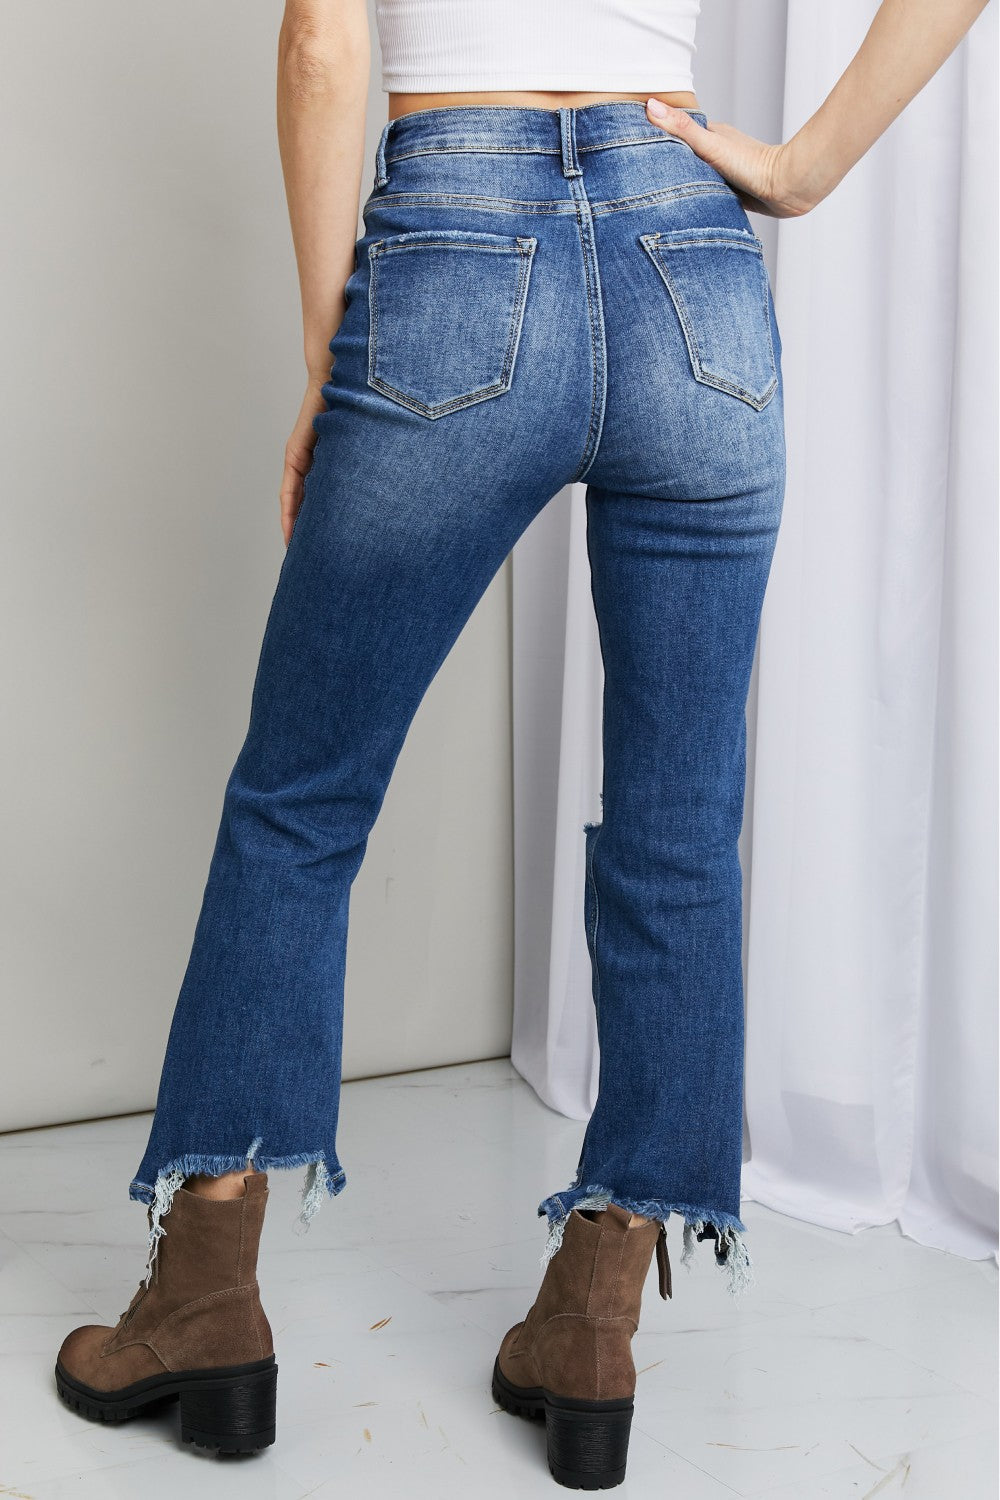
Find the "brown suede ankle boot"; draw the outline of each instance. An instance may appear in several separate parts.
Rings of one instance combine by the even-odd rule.
[[[64,1402],[82,1415],[107,1422],[121,1422],[156,1404],[179,1397],[182,1440],[228,1453],[252,1452],[275,1442],[276,1367],[270,1326],[261,1305],[256,1274],[258,1248],[268,1194],[267,1173],[255,1170],[244,1177],[245,1194],[229,1200],[210,1199],[180,1187],[174,1192],[161,1238],[157,1239],[149,1283],[142,1282],[115,1328],[90,1324],[71,1331],[60,1348],[55,1368],[57,1392]],[[152,1230],[152,1208],[147,1215]]]
[[[612,1203],[591,1217],[574,1209],[566,1220],[561,1244],[547,1265],[538,1296],[525,1318],[505,1333],[493,1370],[492,1393],[497,1404],[516,1415],[545,1418],[549,1471],[564,1486],[585,1489],[611,1488],[624,1480],[636,1380],[630,1342],[638,1326],[642,1290],[655,1246],[661,1297],[671,1297],[672,1288],[664,1225],[655,1220],[632,1224],[632,1214]]]

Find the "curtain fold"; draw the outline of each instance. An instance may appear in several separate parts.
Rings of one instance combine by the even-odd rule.
[[[802,1219],[846,1230],[894,1221],[925,1244],[981,1257],[995,1249],[996,859],[996,200],[995,11],[991,10],[837,190],[806,218],[779,226],[775,300],[785,334],[789,463],[787,506],[761,626],[747,966],[747,1115],[752,1152],[742,1177],[745,1195]],[[873,10],[858,0],[823,13],[791,0],[787,41],[784,138],[798,128],[853,54]]]
[[[894,1221],[920,1242],[974,1257],[996,1253],[997,851],[997,199],[996,7],[987,7],[959,48],[828,199],[800,221],[754,220],[766,240],[783,346],[788,446],[786,507],[764,608],[750,721],[752,743],[744,840],[747,991],[746,1106],[750,1145],[743,1195],[805,1220],[847,1230]],[[514,550],[515,988],[513,1063],[549,1105],[571,1118],[586,1119],[596,1098],[598,1060],[583,923],[583,822],[599,817],[601,668],[583,537],[583,486],[573,486],[548,508]],[[703,14],[697,87],[711,117],[733,120],[761,138],[788,139],[817,108],[857,49],[877,7],[869,0],[827,7],[782,0],[742,16],[738,7]],[[744,107],[750,29],[758,90],[784,112],[768,131],[765,105]]]

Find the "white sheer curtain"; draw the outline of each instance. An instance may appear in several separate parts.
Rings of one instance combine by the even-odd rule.
[[[765,604],[750,715],[747,815],[743,838],[747,963],[746,1196],[812,1222],[849,1230],[894,1220],[921,1242],[975,1257],[994,1253],[996,1213],[997,204],[996,7],[989,7],[944,66],[828,199],[800,221],[754,220],[768,247],[783,347],[789,461],[785,513]],[[582,915],[584,822],[599,817],[601,671],[583,540],[583,486],[571,487],[548,508],[514,552],[515,966],[514,1064],[550,1106],[584,1120],[596,1099],[597,1052]],[[730,120],[763,139],[787,139],[817,107],[857,48],[878,6],[871,0],[818,8],[805,0],[773,0],[752,7],[704,2],[695,85],[710,117]]]

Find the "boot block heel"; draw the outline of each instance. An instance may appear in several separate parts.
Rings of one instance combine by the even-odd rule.
[[[275,1442],[277,1365],[273,1363],[255,1372],[200,1379],[184,1386],[180,1391],[181,1440],[225,1453],[245,1453],[254,1452]]]
[[[566,1487],[591,1490],[610,1488],[624,1482],[634,1399],[591,1401],[553,1395],[541,1387],[524,1388],[513,1385],[504,1375],[498,1359],[493,1363],[492,1394],[499,1407],[513,1414],[530,1419],[543,1417],[545,1421],[548,1464],[553,1478]]]
[[[548,1464],[553,1478],[566,1487],[588,1490],[607,1489],[621,1484],[625,1477],[628,1448],[633,1411],[633,1401],[570,1402],[565,1398],[547,1397],[545,1407]]]

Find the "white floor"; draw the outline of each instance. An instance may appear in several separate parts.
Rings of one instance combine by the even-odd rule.
[[[584,1127],[545,1108],[504,1059],[345,1085],[338,1145],[349,1182],[302,1236],[292,1230],[304,1173],[275,1172],[258,1273],[279,1362],[278,1443],[264,1454],[227,1460],[176,1443],[176,1408],[113,1429],[90,1423],[61,1406],[54,1393],[51,1364],[63,1335],[80,1322],[115,1321],[138,1283],[145,1259],[146,1210],[126,1195],[148,1133],[147,1115],[0,1136],[0,1496],[49,1500],[200,1500],[331,1500],[335,1496],[518,1499],[565,1494],[546,1471],[543,1428],[495,1409],[488,1382],[499,1338],[525,1313],[538,1288],[545,1229],[536,1204],[571,1181]],[[758,1287],[739,1304],[730,1299],[707,1243],[691,1271],[680,1267],[680,1220],[668,1222],[675,1297],[661,1301],[652,1267],[634,1351],[639,1375],[627,1481],[616,1493],[659,1500],[904,1496],[907,1500],[996,1500],[996,1267],[922,1248],[890,1226],[851,1236],[812,1227],[744,1201]]]

